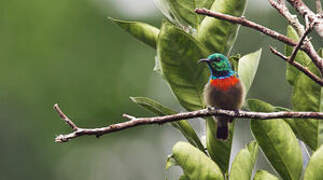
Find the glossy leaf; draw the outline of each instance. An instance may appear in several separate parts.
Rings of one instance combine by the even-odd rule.
[[[319,149],[315,151],[311,157],[307,167],[305,171],[304,180],[322,180],[323,178],[323,146],[320,146],[320,148],[317,148]]]
[[[205,65],[197,64],[197,61],[202,58],[206,57],[210,54],[203,45],[198,42],[190,35],[186,33],[172,24],[168,22],[164,21],[158,39],[157,52],[158,58],[160,62],[161,71],[163,75],[169,84],[173,92],[179,101],[182,106],[189,111],[201,109],[204,107],[203,98],[203,92],[204,86],[208,80],[209,73],[207,68]]]
[[[292,98],[293,111],[320,111],[321,87],[303,73],[292,67],[288,65],[286,73],[286,77],[289,83],[293,86]],[[295,119],[294,122],[295,128],[297,132],[299,138],[303,141],[314,151],[319,145],[319,140],[318,136],[320,135],[319,130],[319,121],[314,119],[300,120]],[[319,74],[318,70],[308,57],[304,52],[300,51],[297,55],[295,61],[296,61],[305,66],[312,72],[318,75]],[[297,41],[299,38],[296,31],[290,26],[288,26],[287,31],[287,36]],[[286,47],[286,55],[291,55],[292,51],[292,47]]]
[[[224,180],[223,174],[222,174],[220,169],[216,163],[214,162],[198,149],[188,143],[182,142],[177,142],[173,148],[173,156],[176,161],[178,165],[180,165],[183,170],[185,175],[189,177],[189,179],[196,180]]]
[[[130,97],[131,100],[135,103],[159,116],[174,114],[178,113],[177,112],[166,107],[162,105],[158,102],[149,98],[145,97]],[[202,151],[204,152],[204,147],[201,142],[198,136],[188,121],[184,120],[181,121],[173,122],[172,121],[171,125],[179,130],[190,143],[198,148]]]
[[[292,96],[292,103],[294,111],[313,111],[315,112],[320,111],[321,89],[320,85],[319,85],[306,76],[304,73],[299,74],[294,86]],[[318,146],[318,136],[319,120],[313,119],[307,119],[306,121],[302,120],[295,120],[296,124],[300,130],[298,130],[302,133],[303,141],[314,151]],[[308,69],[317,74],[318,73],[317,69],[313,63],[311,63]]]
[[[264,170],[258,170],[255,175],[253,180],[279,180],[279,178],[275,176]]]
[[[232,165],[230,173],[230,180],[250,180],[252,175],[252,173],[258,154],[258,144],[255,142],[257,141],[253,141],[247,145],[246,148],[243,149],[238,153],[233,162]]]
[[[229,173],[228,172],[230,157],[232,142],[233,133],[234,129],[234,122],[229,124],[229,136],[227,140],[225,141],[216,138],[217,127],[216,122],[212,119],[214,118],[207,118],[206,121],[206,145],[210,156],[212,160],[218,164],[223,174]]]
[[[239,77],[242,82],[244,86],[246,94],[248,92],[251,86],[255,76],[256,72],[258,68],[259,63],[261,56],[262,49],[259,49],[258,51],[248,54],[239,59],[238,68],[238,73]]]
[[[297,80],[298,76],[301,72],[296,68],[288,63],[287,62],[286,77],[287,81],[292,85],[294,85],[296,80]],[[298,51],[297,55],[295,58],[295,62],[297,62],[303,65],[304,66],[308,66],[311,61],[311,59],[302,51]],[[287,28],[287,37],[288,37],[296,41],[298,41],[299,37],[297,33],[293,28],[293,27],[289,25]],[[285,45],[285,52],[286,56],[291,56],[292,52],[294,47]]]
[[[200,16],[193,11],[197,8],[205,8],[209,9],[214,1],[215,0],[167,0],[168,2],[169,7],[173,15],[176,16],[177,19],[184,21],[184,23],[189,25],[194,28],[198,29],[198,27],[200,23],[205,16]]]
[[[289,180],[297,180],[301,177],[303,161],[302,157],[302,153],[295,135],[289,125],[282,119],[275,119],[271,120],[251,120],[251,130],[259,145],[262,149],[267,158],[275,169],[280,174],[283,179]],[[248,100],[248,105],[251,111],[262,112],[272,112],[272,106],[262,101],[256,100]]]
[[[225,21],[210,17],[206,17],[201,23],[197,37],[199,41],[203,43],[210,51],[225,54],[229,52],[233,45],[235,41],[237,32],[239,26],[235,24]],[[214,11],[235,16],[242,16],[245,8],[246,0],[217,0],[211,5],[211,10]]]
[[[154,48],[156,48],[156,44],[158,35],[159,33],[159,29],[155,27],[145,23],[134,21],[128,21],[116,19],[109,17],[110,20],[115,23],[123,29],[129,33],[137,39]]]
[[[304,141],[305,137],[304,139],[303,134],[301,128],[298,126],[297,125],[295,121],[298,119],[286,118],[285,117],[285,122],[287,122],[292,129],[297,138],[303,141]],[[271,112],[288,111],[293,111],[287,108],[282,107],[272,106],[272,110]]]

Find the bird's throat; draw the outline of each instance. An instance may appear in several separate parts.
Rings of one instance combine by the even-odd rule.
[[[234,75],[232,75],[232,76],[224,78],[219,79],[221,78],[212,79],[211,77],[210,81],[210,85],[220,90],[226,91],[237,84],[239,81],[239,79]]]

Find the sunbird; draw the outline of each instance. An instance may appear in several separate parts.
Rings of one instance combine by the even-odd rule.
[[[217,108],[228,110],[239,110],[243,104],[244,98],[244,89],[242,84],[239,78],[237,73],[233,70],[229,61],[227,57],[219,53],[215,53],[204,59],[200,59],[199,63],[203,62],[207,63],[208,66],[211,73],[208,83],[205,85],[203,93],[205,103],[208,107],[212,107]],[[217,121],[217,133],[216,135],[218,139],[227,140],[229,132],[228,127],[228,123],[232,123],[233,119],[232,117],[220,116],[216,118],[212,117]]]

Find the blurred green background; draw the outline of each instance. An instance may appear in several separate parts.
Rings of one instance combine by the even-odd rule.
[[[178,105],[165,82],[153,71],[155,50],[139,42],[107,20],[107,16],[131,20],[141,20],[159,27],[162,16],[151,0],[140,1],[126,0],[103,0],[55,1],[33,0],[24,1],[14,0],[0,0],[0,165],[0,180],[27,179],[67,179],[71,180],[76,179],[139,179],[143,180],[164,179],[166,175],[171,179],[175,179],[180,170],[175,168],[168,171],[164,170],[166,158],[175,142],[184,139],[177,131],[168,125],[139,127],[103,136],[99,139],[92,137],[82,137],[63,144],[54,144],[54,136],[71,131],[52,109],[53,104],[59,103],[62,109],[81,127],[98,127],[124,121],[121,113],[127,113],[138,116],[151,116],[148,112],[142,110],[129,100],[129,96],[147,96],[157,100],[168,106],[178,109]],[[268,46],[273,45],[283,51],[283,45],[257,32],[242,27],[233,52],[244,54],[263,48],[261,63],[249,97],[259,98],[280,106],[289,106],[289,97],[290,89],[284,78],[285,63],[269,53]],[[249,0],[246,17],[284,33],[286,22],[271,8],[267,1]],[[247,122],[238,122],[242,135],[235,145],[235,153],[251,138]],[[193,121],[196,128],[203,132],[203,122]]]

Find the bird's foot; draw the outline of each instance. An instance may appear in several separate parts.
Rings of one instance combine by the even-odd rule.
[[[235,114],[235,116],[239,116],[240,114],[239,110],[234,110]]]

